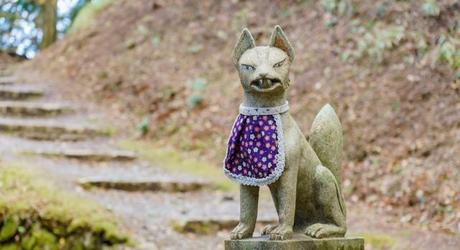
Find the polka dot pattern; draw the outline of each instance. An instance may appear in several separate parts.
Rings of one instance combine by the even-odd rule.
[[[241,179],[253,179],[256,184],[257,180],[270,179],[276,172],[278,161],[278,157],[280,149],[278,143],[279,136],[277,130],[277,125],[275,115],[247,115],[239,114],[234,124],[228,143],[227,155],[224,161],[224,166],[226,174],[236,180]]]

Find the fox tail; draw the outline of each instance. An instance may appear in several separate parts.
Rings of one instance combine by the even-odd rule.
[[[324,105],[316,116],[312,124],[309,141],[313,149],[316,153],[322,164],[330,170],[336,178],[339,188],[341,185],[341,166],[343,146],[343,136],[341,123],[333,108],[330,104]]]

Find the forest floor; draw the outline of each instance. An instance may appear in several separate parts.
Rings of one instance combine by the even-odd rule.
[[[73,98],[61,84],[39,74],[16,71],[14,77],[2,77],[0,86],[2,110],[0,142],[3,162],[12,162],[26,170],[37,171],[43,174],[49,182],[55,184],[58,188],[95,202],[115,214],[125,230],[137,244],[126,249],[222,249],[224,240],[228,237],[229,231],[237,223],[239,210],[238,195],[235,189],[236,185],[221,185],[222,177],[220,171],[214,173],[209,163],[193,162],[187,159],[171,160],[171,154],[161,155],[155,145],[143,140],[137,140],[123,132],[123,120],[110,115],[108,111],[94,103]],[[386,213],[377,211],[362,202],[348,203],[348,216],[349,236],[365,237],[367,249],[455,249],[460,243],[460,237],[452,234],[421,229],[402,221],[396,221]],[[275,212],[267,190],[263,190],[259,216],[259,220],[265,224],[276,220]],[[211,172],[206,176],[186,169],[192,164]],[[134,153],[125,148],[137,149]]]

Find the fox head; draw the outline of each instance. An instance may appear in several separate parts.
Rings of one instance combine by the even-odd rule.
[[[255,46],[255,41],[248,29],[244,29],[233,51],[233,62],[239,73],[241,83],[245,93],[254,96],[258,96],[258,99],[266,97],[270,99],[270,96],[284,94],[289,86],[289,71],[290,65],[294,59],[294,50],[280,26],[276,26],[273,31],[268,46]]]

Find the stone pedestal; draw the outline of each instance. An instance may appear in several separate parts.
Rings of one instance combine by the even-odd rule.
[[[283,241],[273,241],[268,239],[268,236],[264,236],[241,240],[225,240],[225,250],[364,250],[364,238],[338,238],[318,239],[314,239],[304,235],[295,235],[292,239]]]

